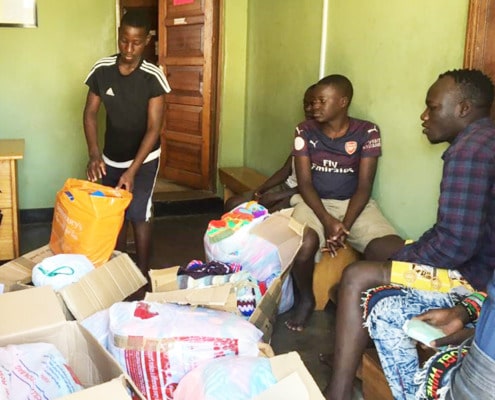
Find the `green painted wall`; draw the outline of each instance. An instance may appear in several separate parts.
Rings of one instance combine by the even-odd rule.
[[[247,46],[247,18],[248,0],[224,0],[223,17],[223,36],[221,40],[223,64],[223,73],[220,78],[220,116],[219,131],[218,166],[244,166],[244,140],[246,97],[246,68]]]
[[[350,78],[355,88],[355,95],[351,109],[351,115],[375,121],[382,130],[383,152],[375,184],[374,196],[379,202],[385,214],[404,237],[416,238],[435,221],[442,165],[441,158],[445,145],[431,146],[421,132],[419,116],[423,109],[426,91],[440,73],[448,69],[462,67],[468,0],[418,0],[414,2],[404,2],[393,0],[329,0],[325,74],[342,73]],[[249,0],[245,143],[244,164],[269,174],[276,170],[284,160],[291,147],[294,126],[301,118],[301,95],[308,84],[318,78],[322,1]]]
[[[356,93],[351,110],[352,115],[376,121],[382,129],[384,154],[381,159],[374,193],[385,213],[404,236],[415,238],[434,221],[441,168],[440,156],[445,146],[431,146],[421,133],[419,117],[423,107],[426,90],[441,71],[462,66],[468,0],[417,0],[413,3],[390,0],[329,0],[326,73],[344,73],[353,81]],[[115,51],[115,0],[71,1],[71,7],[61,7],[58,0],[38,0],[39,27],[35,29],[0,28],[0,45],[6,55],[0,64],[0,86],[2,90],[0,138],[26,138],[25,159],[19,162],[19,200],[21,209],[53,207],[55,194],[67,177],[83,177],[87,158],[82,123],[82,113],[86,92],[83,82],[95,59]],[[218,166],[247,165],[269,174],[280,166],[291,148],[294,125],[302,119],[301,96],[306,87],[318,78],[323,0],[224,0],[223,74],[221,84]]]
[[[249,0],[248,28],[247,91],[245,143],[245,165],[253,167],[266,174],[271,174],[282,165],[291,150],[295,125],[303,119],[302,98],[305,89],[318,78],[321,26],[321,18],[322,0],[305,1],[297,0]]]
[[[349,77],[354,84],[355,94],[351,108],[352,115],[374,121],[381,127],[383,150],[375,185],[374,196],[379,202],[384,212],[403,236],[415,239],[435,221],[442,161],[440,157],[446,145],[431,145],[423,134],[419,117],[424,108],[426,91],[440,73],[450,69],[462,67],[468,6],[468,0],[417,0],[410,2],[391,0],[348,0],[344,1],[330,0],[328,26],[327,73],[341,73]]]
[[[115,51],[115,0],[97,0],[71,1],[69,5],[58,0],[38,0],[38,28],[0,28],[0,46],[3,54],[0,69],[1,104],[0,109],[0,138],[24,138],[26,142],[25,149],[25,158],[18,163],[19,203],[21,209],[53,207],[56,192],[68,177],[83,177],[87,156],[82,123],[82,114],[87,89],[83,82],[93,63],[100,57]]]

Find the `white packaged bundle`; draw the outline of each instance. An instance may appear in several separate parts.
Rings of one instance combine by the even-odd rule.
[[[97,312],[88,317],[81,321],[81,325],[89,331],[98,341],[105,349],[108,349],[109,323],[109,309],[105,309]]]
[[[140,301],[142,302],[122,302],[114,304],[109,310],[110,324],[109,350],[131,377],[139,389],[150,399],[173,399],[173,394],[178,383],[183,376],[202,361],[232,355],[255,356],[259,354],[258,344],[260,343],[263,333],[252,324],[236,314],[203,308]]]
[[[35,399],[56,399],[83,389],[72,370],[67,364],[67,362],[59,351],[53,344],[45,343],[29,343],[31,344],[11,345],[0,347],[0,399],[16,400]]]
[[[95,268],[91,261],[86,256],[79,254],[60,254],[45,258],[42,262],[34,266],[32,273],[32,281],[34,286],[43,286],[47,285],[52,287],[56,291],[57,291],[70,284],[77,282],[85,275],[90,272]]]

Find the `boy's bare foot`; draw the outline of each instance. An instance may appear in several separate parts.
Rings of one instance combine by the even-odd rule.
[[[303,330],[307,321],[311,315],[313,311],[315,306],[315,302],[314,298],[312,299],[301,299],[295,309],[291,318],[285,322],[286,327],[290,330],[299,332]]]

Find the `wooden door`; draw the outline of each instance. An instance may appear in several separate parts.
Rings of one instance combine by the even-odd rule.
[[[470,0],[465,48],[464,67],[480,69],[491,78],[495,84],[495,48],[494,44],[495,32],[495,0]],[[491,116],[495,121],[495,103],[491,111]]]
[[[213,169],[215,138],[215,94],[216,85],[219,0],[159,0],[159,65],[162,66],[169,82],[172,92],[166,95],[164,126],[161,134],[162,150],[159,176],[194,188],[212,190],[214,179]]]

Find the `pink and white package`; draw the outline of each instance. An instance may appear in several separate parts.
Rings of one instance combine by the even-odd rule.
[[[258,344],[264,334],[252,324],[240,316],[231,313],[198,307],[140,301],[138,302],[118,302],[109,308],[110,324],[109,350],[123,368],[131,377],[139,389],[148,399],[159,400],[171,399],[178,384],[184,375],[203,361],[231,355],[255,356],[259,354]]]

